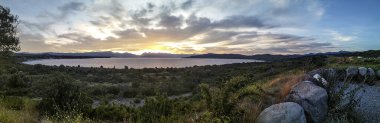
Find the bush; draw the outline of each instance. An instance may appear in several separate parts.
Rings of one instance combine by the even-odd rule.
[[[83,93],[81,93],[81,89],[78,83],[75,83],[74,80],[70,79],[66,76],[60,73],[55,73],[57,74],[54,74],[46,80],[50,87],[45,90],[45,94],[42,101],[41,102],[38,106],[39,109],[42,114],[54,115],[59,114],[77,114],[83,112],[87,112],[90,108],[91,104],[91,100]]]
[[[14,74],[12,74],[8,80],[8,82],[6,84],[7,87],[14,88],[22,88],[29,87],[27,86],[31,83],[29,82],[30,80],[27,76],[26,78],[26,74],[24,72],[20,71],[19,71]]]
[[[118,95],[120,93],[120,89],[118,87],[112,86],[108,88],[108,93],[115,95]]]
[[[360,99],[357,95],[359,91],[362,91],[363,86],[359,82],[355,87],[351,82],[352,78],[349,78],[345,77],[345,74],[338,74],[341,76],[336,76],[332,78],[325,75],[327,80],[330,81],[329,85],[327,88],[329,98],[328,103],[329,105],[328,116],[326,120],[327,123],[335,123],[339,122],[350,123],[355,123],[360,122],[359,118],[355,115],[354,110],[358,105],[358,103]]]
[[[102,105],[94,109],[92,109],[91,114],[91,116],[97,119],[108,120],[115,121],[113,122],[122,121],[125,119],[129,118],[129,113],[131,109],[125,106],[117,105]]]

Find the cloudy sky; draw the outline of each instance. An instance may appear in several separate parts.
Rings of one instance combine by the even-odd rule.
[[[139,54],[146,52],[181,53],[228,53],[257,54],[262,53],[285,54],[336,51],[343,50],[350,51],[376,49],[380,49],[380,0],[79,0],[1,0],[0,4],[10,8],[13,13],[18,15],[20,20],[19,29],[22,52],[78,52],[101,51],[128,52]]]

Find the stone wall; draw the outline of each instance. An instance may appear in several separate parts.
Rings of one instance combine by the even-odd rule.
[[[327,89],[331,81],[337,81],[333,78],[339,78],[340,75],[344,81],[351,80],[364,83],[371,85],[376,84],[373,82],[377,79],[380,79],[380,70],[376,71],[371,68],[359,67],[349,67],[343,71],[338,71],[334,69],[320,69],[314,70],[306,74],[306,80],[301,82],[294,86],[288,95],[285,99],[283,103],[276,104],[269,107],[263,110],[258,117],[257,120],[258,123],[304,123],[308,122],[313,123],[320,123],[324,122],[327,116],[328,110],[328,96]]]

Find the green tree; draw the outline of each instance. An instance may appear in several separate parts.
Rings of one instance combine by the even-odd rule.
[[[18,16],[16,15],[11,14],[10,9],[6,7],[4,7],[0,5],[0,55],[5,56],[7,56],[14,51],[18,51],[20,50],[19,43],[19,38],[16,36],[17,32],[17,26],[19,22],[18,20]]]

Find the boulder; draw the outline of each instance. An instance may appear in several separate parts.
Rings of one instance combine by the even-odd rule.
[[[329,69],[316,69],[309,72],[306,74],[310,77],[312,77],[316,74],[318,74],[325,78],[334,78],[338,75],[336,70],[332,68],[327,68]]]
[[[314,74],[313,78],[311,79],[313,83],[324,88],[327,88],[328,84],[328,83],[323,77],[318,74]]]
[[[355,77],[358,73],[358,69],[355,67],[351,66],[347,68],[346,71],[346,76],[349,77]]]
[[[322,75],[324,76],[322,77],[329,78],[336,78],[338,75],[336,70],[332,68],[329,68],[324,70]]]
[[[285,103],[276,104],[269,107],[263,110],[260,114],[257,119],[257,123],[307,123],[303,108],[298,104],[293,102],[283,102]]]
[[[359,71],[359,75],[363,77],[367,76],[367,70],[368,72],[367,68],[363,67],[359,67],[358,69]]]
[[[376,74],[374,70],[372,68],[368,68],[367,74],[368,76],[368,80],[367,81],[371,84],[373,84],[373,82],[376,78]]]
[[[315,123],[320,123],[324,121],[327,115],[328,107],[328,97],[327,92],[324,88],[314,85],[312,82],[308,81],[303,81],[305,82],[301,82],[294,86],[290,92],[290,94],[286,97],[286,101],[298,103],[305,110],[308,121],[311,121]]]

